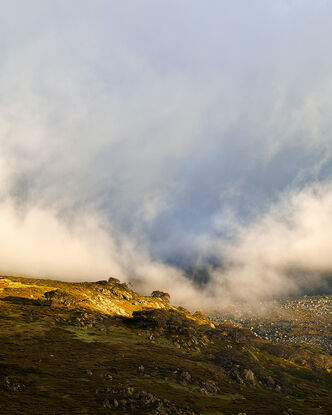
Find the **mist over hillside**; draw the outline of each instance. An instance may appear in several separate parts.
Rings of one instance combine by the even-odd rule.
[[[208,5],[199,1],[119,3],[100,0],[93,4],[89,1],[56,2],[33,0],[26,4],[19,1],[1,2],[0,11],[2,63],[0,69],[0,272],[80,281],[101,279],[113,275],[133,283],[144,293],[156,288],[170,292],[175,303],[222,306],[234,301],[256,302],[260,299],[276,296],[331,292],[332,262],[330,252],[332,236],[332,161],[331,122],[332,57],[325,51],[330,49],[332,6],[327,2],[290,2],[276,1],[271,4],[212,0]]]

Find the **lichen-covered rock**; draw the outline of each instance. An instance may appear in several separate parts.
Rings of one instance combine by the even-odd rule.
[[[211,380],[208,380],[204,382],[201,382],[200,388],[201,392],[205,393],[206,394],[216,394],[220,392],[220,390],[218,386],[215,382]]]
[[[249,384],[253,386],[255,386],[257,382],[254,374],[251,369],[244,369],[244,378],[247,384]]]
[[[166,292],[161,292],[163,291],[156,290],[157,291],[153,291],[151,294],[152,297],[159,298],[161,299],[167,303],[169,303],[170,299],[170,294]]]
[[[64,291],[60,289],[49,291],[43,294],[46,300],[45,302],[50,305],[57,305],[72,306],[77,305],[78,301],[75,297]]]

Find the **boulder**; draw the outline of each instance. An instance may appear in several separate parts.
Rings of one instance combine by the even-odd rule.
[[[249,369],[244,369],[244,378],[247,384],[253,385],[253,386],[257,384],[256,379],[254,373]]]
[[[169,303],[170,299],[170,295],[169,293],[156,290],[157,291],[153,291],[151,295],[152,297],[159,298],[166,302],[167,303]]]

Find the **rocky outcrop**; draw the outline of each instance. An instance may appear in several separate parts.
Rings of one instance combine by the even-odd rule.
[[[153,291],[151,295],[152,297],[159,298],[167,303],[171,302],[170,301],[170,294],[169,294],[166,292],[164,292],[156,290],[157,291]]]
[[[56,289],[56,290],[49,291],[44,293],[45,301],[44,299],[44,304],[51,305],[75,306],[78,304],[78,300],[72,295],[65,291],[60,289]]]
[[[144,410],[144,413],[155,415],[198,415],[196,412],[188,408],[182,408],[177,406],[169,400],[163,399],[155,395],[144,390],[139,390],[132,387],[128,387],[122,389],[108,388],[101,390],[97,390],[96,393],[101,403],[101,408],[113,410],[118,408],[128,413],[132,413],[137,410]]]

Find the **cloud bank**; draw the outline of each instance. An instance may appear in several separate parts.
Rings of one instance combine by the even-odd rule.
[[[331,121],[332,59],[328,54],[332,8],[328,2],[276,2],[268,6],[263,3],[211,1],[203,5],[200,1],[169,2],[145,1],[120,4],[99,0],[92,5],[90,1],[55,2],[34,0],[25,5],[20,2],[0,2],[1,51],[0,80],[0,271],[80,280],[105,278],[110,275],[133,281],[145,292],[157,288],[171,291],[174,301],[201,305],[290,293],[325,285],[332,269],[328,256],[328,244],[331,239],[329,204],[331,200],[332,162]],[[210,281],[199,288],[184,272],[189,266],[210,269]]]
[[[221,304],[236,300],[244,302],[252,302],[281,295],[298,294],[311,288],[322,287],[328,283],[328,279],[331,275],[332,264],[330,252],[330,244],[332,236],[332,183],[322,184],[317,183],[297,191],[293,190],[283,194],[279,201],[271,207],[261,216],[257,218],[249,225],[241,225],[237,223],[233,223],[231,240],[216,239],[212,240],[206,239],[201,241],[203,245],[215,255],[224,259],[223,267],[214,269],[211,273],[212,277],[210,287],[216,298],[220,298]],[[223,297],[223,293],[228,293],[228,298]]]

